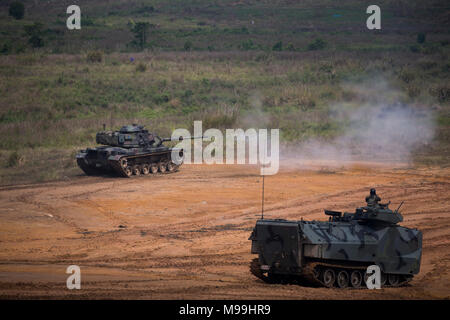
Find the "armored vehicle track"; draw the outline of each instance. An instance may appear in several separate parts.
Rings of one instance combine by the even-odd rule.
[[[321,286],[330,288],[351,289],[363,289],[367,288],[366,283],[368,277],[365,266],[359,267],[317,262],[311,262],[306,264],[301,274],[295,275],[288,275],[272,274],[268,272],[262,272],[260,263],[257,257],[250,262],[250,272],[256,277],[267,283],[273,284],[276,283],[304,283],[305,279],[310,285],[317,286]],[[399,287],[404,286],[411,281],[412,276],[381,273],[381,287]]]

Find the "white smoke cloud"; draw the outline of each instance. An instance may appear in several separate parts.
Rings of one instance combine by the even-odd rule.
[[[270,124],[270,117],[264,112],[263,107],[263,101],[264,97],[261,92],[257,91],[253,91],[250,95],[248,100],[250,108],[244,116],[239,119],[239,123],[242,127],[247,128],[268,128]]]
[[[317,139],[312,139],[304,142],[297,146],[285,148],[282,152],[283,164],[287,165],[308,160],[329,160],[343,166],[347,161],[383,161],[406,162],[411,161],[413,152],[419,147],[429,144],[433,138],[435,129],[432,113],[426,109],[393,102],[401,96],[396,90],[389,89],[385,82],[379,81],[377,85],[370,85],[348,86],[365,103],[357,108],[350,108],[339,103],[330,108],[331,112],[335,119],[347,126],[343,134],[330,141],[321,141]],[[385,98],[390,103],[382,103]]]

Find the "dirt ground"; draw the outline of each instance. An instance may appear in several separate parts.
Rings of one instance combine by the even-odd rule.
[[[273,218],[326,220],[323,209],[352,211],[363,204],[370,187],[376,187],[383,201],[391,200],[393,209],[403,200],[404,226],[417,228],[423,231],[423,253],[421,270],[408,287],[374,290],[344,290],[264,283],[250,274],[248,266],[251,260],[249,235],[256,220],[260,216],[261,198],[261,179],[258,168],[252,166],[184,165],[178,173],[129,179],[109,177],[86,177],[82,175],[68,181],[31,185],[0,187],[0,298],[175,299],[421,299],[450,298],[450,168],[416,168],[400,165],[376,165],[365,163],[346,167],[308,166],[284,168],[276,175],[265,178],[265,195],[266,217]],[[76,264],[81,267],[81,290],[67,290],[66,285],[66,267]]]

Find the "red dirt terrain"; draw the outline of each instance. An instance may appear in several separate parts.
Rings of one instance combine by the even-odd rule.
[[[355,207],[363,205],[370,187],[376,187],[383,201],[391,200],[393,209],[403,200],[404,226],[419,228],[423,233],[423,251],[421,271],[407,287],[364,290],[316,288],[297,285],[267,284],[256,278],[248,271],[251,259],[249,235],[260,213],[261,199],[261,179],[257,166],[232,166],[184,165],[178,173],[134,178],[90,177],[80,176],[69,181],[31,185],[0,187],[0,298],[89,299],[411,299],[450,298],[450,178],[450,168],[414,168],[398,165],[376,166],[365,164],[343,167],[292,167],[283,169],[276,175],[266,177],[266,217],[274,218],[327,220],[322,209],[353,211]],[[74,264],[81,267],[81,290],[67,290],[65,268]]]

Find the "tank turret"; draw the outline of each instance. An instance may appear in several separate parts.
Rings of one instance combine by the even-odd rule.
[[[177,171],[183,161],[183,150],[178,148],[170,148],[163,145],[164,142],[171,141],[182,141],[183,136],[176,139],[168,138],[161,138],[145,129],[144,126],[134,124],[124,126],[118,131],[101,131],[96,134],[96,142],[102,146],[94,148],[88,148],[79,152],[76,157],[78,166],[88,175],[100,174],[106,172],[113,172],[121,176],[128,177],[133,175],[137,175],[161,172],[161,173]],[[173,150],[178,155],[177,159],[172,159],[172,154]],[[204,137],[190,137],[185,139],[195,139]]]

